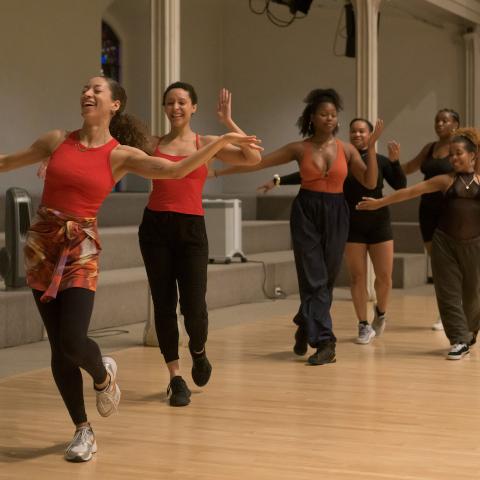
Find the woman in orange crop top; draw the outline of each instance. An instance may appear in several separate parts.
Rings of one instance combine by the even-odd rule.
[[[338,113],[342,108],[341,98],[334,89],[315,89],[308,94],[305,100],[306,106],[297,122],[301,134],[306,140],[290,143],[263,157],[261,163],[253,167],[235,167],[213,172],[217,176],[234,173],[250,172],[295,161],[299,164],[302,181],[301,188],[292,206],[290,223],[301,301],[299,310],[294,320],[298,327],[295,336],[294,352],[298,355],[304,355],[309,345],[317,351],[307,359],[310,364],[317,365],[335,362],[335,351],[336,339],[333,332],[330,311],[334,282],[340,267],[349,227],[349,212],[343,193],[343,183],[349,171],[364,186],[372,189],[377,185],[378,169],[375,146],[383,128],[383,122],[379,120],[368,142],[368,156],[365,164],[356,148],[335,138],[338,128]]]
[[[108,416],[117,411],[121,391],[116,383],[117,369],[115,361],[109,357],[103,357],[97,344],[87,337],[98,274],[98,258],[100,247],[95,217],[98,209],[116,182],[130,171],[148,178],[181,178],[202,165],[232,141],[244,145],[256,142],[255,138],[237,134],[228,134],[218,138],[178,162],[152,156],[135,147],[144,148],[146,136],[135,119],[122,113],[126,105],[126,92],[116,81],[103,77],[93,77],[83,88],[80,99],[83,124],[79,130],[69,133],[62,130],[54,130],[42,136],[27,149],[8,155],[0,155],[0,173],[48,160],[44,189],[40,208],[29,231],[25,251],[27,278],[46,329],[52,352],[52,374],[76,429],[74,436],[65,453],[65,460],[77,462],[90,460],[97,449],[95,437],[85,413],[81,368],[88,372],[93,379],[96,396],[97,408],[101,416]]]
[[[179,336],[176,310],[179,299],[187,333],[189,337],[189,348],[193,362],[191,373],[196,386],[205,386],[209,380],[212,367],[207,357],[205,347],[208,330],[208,315],[206,301],[208,254],[208,242],[206,234],[202,204],[202,193],[207,174],[207,167],[203,164],[181,180],[153,180],[153,188],[139,230],[139,242],[149,281],[154,308],[155,327],[160,349],[170,375],[168,390],[170,406],[187,406],[190,402],[191,393],[180,373],[178,345]],[[154,137],[155,156],[177,161],[218,140],[216,136],[195,134],[190,125],[192,115],[197,111],[197,95],[192,85],[184,82],[175,82],[166,89],[163,96],[163,106],[170,123],[170,131],[163,137]],[[244,164],[254,165],[260,162],[261,157],[258,151],[245,145],[240,148],[229,146],[218,151],[215,158],[232,165]],[[239,129],[224,111],[230,104],[230,93],[224,89],[220,93],[218,114],[221,120],[231,129]]]

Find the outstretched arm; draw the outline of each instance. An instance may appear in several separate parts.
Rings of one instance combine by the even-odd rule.
[[[356,207],[357,210],[376,210],[380,208],[414,198],[426,193],[430,193],[438,191],[446,192],[453,180],[453,176],[446,174],[448,175],[440,175],[407,188],[400,189],[393,193],[380,199],[375,199],[367,197],[363,197],[363,200],[358,203]]]
[[[10,154],[4,155],[0,155],[0,172],[6,172],[37,163],[46,160],[63,140],[65,136],[65,132],[61,130],[53,130],[43,135],[32,144],[29,148]]]
[[[245,166],[235,166],[219,170],[214,170],[214,175],[215,177],[240,173],[248,173],[283,164],[290,162],[298,158],[298,142],[292,142],[269,154],[262,157],[261,162],[255,165]]]
[[[253,149],[262,149],[257,144],[261,142],[254,136],[248,136],[235,133],[228,133],[220,137],[216,140],[204,146],[193,154],[178,162],[174,162],[161,158],[147,155],[140,150],[122,145],[112,152],[111,160],[113,177],[117,181],[127,173],[133,173],[151,179],[182,178],[186,175],[211,159],[226,145],[233,142],[237,145],[248,145]]]
[[[346,146],[346,152],[349,159],[349,166],[352,173],[357,180],[364,186],[369,189],[372,189],[376,187],[378,179],[378,162],[377,162],[375,145],[383,130],[383,120],[378,119],[375,126],[374,130],[369,138],[367,147],[368,153],[367,160],[367,164],[364,163],[357,149],[348,143]]]

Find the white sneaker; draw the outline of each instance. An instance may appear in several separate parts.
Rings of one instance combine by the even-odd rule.
[[[442,322],[440,317],[439,317],[436,322],[432,325],[431,329],[435,331],[443,331],[444,329]]]
[[[117,372],[117,365],[114,359],[110,357],[102,357],[103,363],[110,377],[110,381],[106,388],[100,391],[96,390],[96,404],[99,414],[105,418],[118,411],[118,405],[120,401],[121,392],[116,382]]]
[[[86,425],[77,429],[71,442],[66,449],[64,456],[65,460],[72,462],[85,462],[91,460],[93,454],[97,452],[97,446],[92,428],[88,425]]]
[[[463,343],[458,343],[460,344],[454,344],[451,348],[446,357],[449,360],[460,360],[466,355],[470,353],[469,347],[467,344]]]
[[[358,336],[355,341],[358,344],[367,344],[371,342],[375,336],[376,334],[375,330],[369,324],[359,323],[358,325],[358,329],[359,331]]]
[[[377,309],[375,303],[373,306],[374,316],[374,318],[372,322],[372,327],[376,334],[376,336],[380,336],[383,332],[385,328],[386,324],[386,322],[385,313],[381,315],[378,315]]]

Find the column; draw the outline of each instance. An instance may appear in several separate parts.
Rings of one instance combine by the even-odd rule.
[[[476,126],[480,121],[480,40],[480,27],[477,26],[464,35],[466,60],[465,71],[466,82],[465,105],[465,125],[470,126]]]

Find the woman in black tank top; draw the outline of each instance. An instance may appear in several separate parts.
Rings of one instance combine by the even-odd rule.
[[[438,111],[435,117],[434,127],[438,138],[437,142],[432,142],[424,146],[418,155],[408,162],[402,165],[402,167],[406,175],[412,174],[419,170],[424,174],[424,180],[428,180],[438,175],[451,173],[453,170],[449,161],[449,141],[452,134],[459,126],[460,122],[459,114],[453,110],[444,108]],[[419,207],[419,220],[422,237],[428,255],[431,255],[431,245],[434,232],[438,224],[440,213],[442,208],[443,196],[439,191],[422,195]],[[437,330],[443,330],[440,319],[432,325],[432,329]]]
[[[436,230],[433,236],[431,252],[437,302],[443,326],[446,334],[452,346],[447,355],[448,360],[457,360],[469,353],[469,348],[475,343],[480,324],[480,178],[478,174],[478,154],[480,143],[479,133],[473,129],[459,129],[450,141],[449,148],[451,165],[454,172],[436,176],[406,189],[402,189],[391,195],[382,199],[366,198],[356,206],[360,210],[373,210],[422,195],[437,192],[442,193],[442,208]]]

